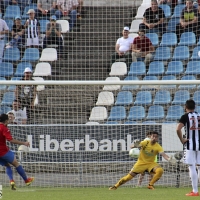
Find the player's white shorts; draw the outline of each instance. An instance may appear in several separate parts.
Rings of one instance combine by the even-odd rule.
[[[194,165],[199,164],[200,166],[200,151],[186,150],[185,155],[185,161],[184,159],[186,165],[187,164],[189,165],[196,164]]]
[[[35,38],[27,38],[27,46],[32,46],[30,45],[38,46],[39,44],[39,38],[37,37]]]

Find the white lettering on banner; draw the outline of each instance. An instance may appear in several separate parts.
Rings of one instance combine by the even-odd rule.
[[[40,135],[39,138],[40,138],[39,143],[39,148],[33,147],[34,143],[37,147],[37,143],[33,142],[33,137],[32,135],[28,135],[28,140],[30,143],[30,147],[29,151],[53,151],[53,152],[61,150],[62,151],[80,151],[80,146],[84,147],[84,151],[99,151],[103,152],[108,151],[118,151],[118,150],[120,146],[120,151],[127,151],[130,149],[130,145],[132,140],[132,136],[130,135],[126,135],[126,140],[124,139],[118,139],[120,140],[112,139],[114,140],[104,139],[98,141],[95,139],[90,139],[90,135],[85,135],[85,139],[76,139],[73,141],[69,139],[65,139],[61,141],[59,141],[56,139],[52,139],[51,140],[50,135]],[[83,149],[82,147],[81,150]]]

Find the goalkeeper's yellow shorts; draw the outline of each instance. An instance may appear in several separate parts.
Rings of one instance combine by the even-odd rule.
[[[158,163],[153,162],[151,163],[145,164],[141,163],[143,164],[137,163],[135,164],[131,170],[131,172],[138,174],[136,173],[142,173],[146,171],[150,172],[149,173],[151,172],[153,168],[160,168],[158,167],[162,168],[161,167]]]

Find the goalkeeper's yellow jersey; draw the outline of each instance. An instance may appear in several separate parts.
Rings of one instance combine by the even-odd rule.
[[[147,163],[145,164],[151,163],[155,161],[155,156],[159,153],[163,152],[163,148],[156,142],[156,143],[152,145],[150,140],[145,140],[140,143],[141,147],[140,153],[139,156],[137,163],[139,164],[143,164]]]

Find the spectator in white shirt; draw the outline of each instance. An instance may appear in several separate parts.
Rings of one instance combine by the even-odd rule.
[[[129,67],[132,62],[131,50],[133,41],[133,38],[129,37],[129,27],[124,27],[123,32],[122,30],[122,34],[123,36],[117,40],[115,47],[115,51],[116,51],[112,56],[111,64],[115,62],[116,59],[125,58],[126,60],[127,67],[128,65]]]
[[[26,112],[20,108],[20,102],[18,100],[14,100],[12,105],[13,109],[11,112],[13,113],[15,118],[14,121],[16,124],[26,124],[27,120]]]
[[[55,14],[57,18],[58,19],[59,19],[64,16],[69,16],[70,18],[69,22],[69,26],[70,30],[72,30],[76,22],[77,14],[77,9],[78,5],[79,5],[77,0],[57,0],[57,5],[58,9],[55,13]]]

